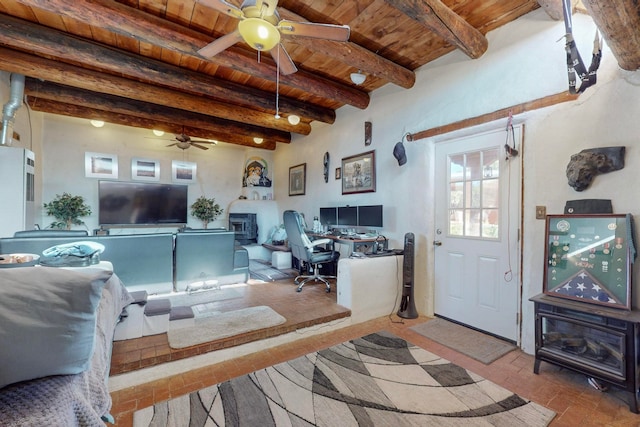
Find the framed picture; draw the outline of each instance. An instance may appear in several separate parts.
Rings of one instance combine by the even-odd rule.
[[[132,180],[151,181],[159,181],[160,177],[160,166],[159,161],[155,160],[146,159],[140,158],[132,158],[131,165],[131,172]]]
[[[289,172],[289,196],[301,195],[305,195],[306,173],[306,163],[290,167]]]
[[[552,296],[571,299],[586,303],[631,310],[631,272],[630,247],[631,225],[625,215],[611,214],[600,214],[596,215],[547,215],[546,225],[544,287],[544,293]]]
[[[342,183],[342,194],[348,194],[370,192],[376,192],[375,161],[375,150],[367,152],[342,159],[341,169]]]
[[[85,176],[89,178],[105,178],[118,179],[118,160],[116,155],[90,152],[85,152]]]
[[[341,168],[339,167],[337,168],[335,168],[335,178],[336,180],[341,179]]]
[[[180,161],[172,160],[172,178],[173,182],[188,183],[195,183],[197,175],[197,164],[192,162]]]

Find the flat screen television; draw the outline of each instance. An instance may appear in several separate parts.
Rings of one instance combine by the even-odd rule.
[[[344,225],[357,226],[357,216],[358,212],[356,206],[348,206],[344,207],[337,207],[338,211],[337,225]]]
[[[319,219],[322,225],[337,225],[337,207],[320,207],[320,215]]]
[[[134,225],[138,226],[161,225],[182,225],[187,223],[188,205],[187,207],[188,186],[184,185],[153,183],[143,183],[116,181],[99,181],[98,185],[99,193],[99,225],[104,226],[119,226]]]
[[[372,205],[370,206],[358,206],[358,226],[383,227],[383,205]]]

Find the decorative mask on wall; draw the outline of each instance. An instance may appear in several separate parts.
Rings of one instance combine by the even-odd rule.
[[[597,175],[622,169],[624,166],[625,146],[619,146],[617,147],[607,147],[582,150],[578,153],[571,156],[571,160],[567,166],[566,173],[569,185],[577,191],[582,191],[588,188],[592,181]]]
[[[329,174],[330,155],[326,151],[323,157],[323,166],[324,180],[326,184],[328,182]]]

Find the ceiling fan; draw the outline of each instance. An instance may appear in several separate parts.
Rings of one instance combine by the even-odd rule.
[[[239,8],[223,0],[196,0],[200,3],[227,15],[240,20],[236,30],[215,40],[198,51],[201,56],[208,58],[212,57],[238,42],[243,41],[257,51],[269,51],[283,75],[296,73],[297,68],[280,42],[282,36],[298,36],[332,40],[337,41],[348,41],[351,27],[344,25],[323,24],[306,22],[297,22],[281,19],[277,10],[277,0],[245,0]]]
[[[201,145],[202,144],[217,145],[217,142],[213,141],[201,140],[192,140],[188,135],[184,134],[177,134],[174,139],[178,141],[168,145],[166,147],[176,146],[183,150],[187,149],[192,146],[199,148],[203,150],[208,150],[208,147]]]

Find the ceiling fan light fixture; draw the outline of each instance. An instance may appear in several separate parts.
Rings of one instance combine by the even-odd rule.
[[[274,25],[264,19],[256,18],[246,18],[238,23],[238,29],[245,42],[258,51],[269,51],[279,44],[280,40],[280,32]]]
[[[362,73],[359,69],[357,73],[351,73],[350,76],[351,80],[354,84],[359,85],[363,84],[366,79],[366,75]]]
[[[163,136],[165,132],[161,130],[153,129],[152,131],[154,135],[159,137]]]
[[[290,124],[295,126],[295,125],[299,124],[301,119],[300,118],[298,115],[293,114],[288,116],[288,121]]]
[[[105,122],[101,120],[92,120],[90,121],[91,125],[92,125],[97,128],[100,128],[104,126]]]
[[[253,139],[256,144],[262,144],[263,142],[263,138],[259,137],[254,137]]]

